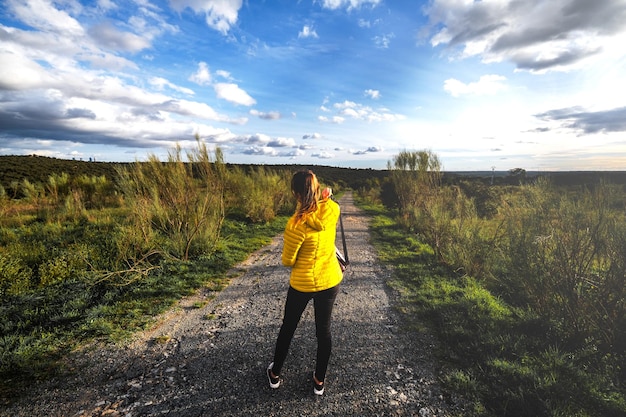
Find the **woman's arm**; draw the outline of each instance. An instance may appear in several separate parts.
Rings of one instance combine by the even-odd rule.
[[[282,254],[282,264],[285,266],[291,267],[295,264],[298,252],[304,241],[305,237],[305,233],[302,231],[290,226],[289,223],[284,234],[284,242]]]

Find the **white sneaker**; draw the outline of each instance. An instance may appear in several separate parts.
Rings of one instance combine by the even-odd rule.
[[[268,379],[270,388],[275,389],[279,388],[280,384],[280,378],[278,377],[274,378],[271,376],[271,372],[274,364],[273,362],[269,364],[269,365],[266,372]]]
[[[314,388],[313,391],[315,395],[319,395],[320,396],[324,394],[324,383],[323,383],[320,385],[319,386],[316,382],[315,371],[313,373],[313,384]]]

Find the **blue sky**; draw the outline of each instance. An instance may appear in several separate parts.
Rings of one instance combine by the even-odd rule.
[[[164,159],[175,146],[194,147],[196,134],[211,147],[219,146],[230,163],[325,165],[382,169],[399,151],[429,149],[439,155],[445,170],[582,170],[626,170],[626,24],[626,0],[434,0],[428,1],[354,0],[250,1],[236,0],[81,0],[4,0],[0,5],[0,155],[32,154],[97,161],[135,161],[154,154]]]

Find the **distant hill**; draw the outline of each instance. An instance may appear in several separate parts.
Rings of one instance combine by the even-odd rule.
[[[0,156],[0,184],[8,189],[12,181],[21,182],[24,178],[34,183],[46,183],[50,174],[66,172],[71,175],[104,176],[115,183],[116,167],[120,166],[129,165],[129,163],[97,162],[93,161],[71,160],[31,155],[33,156]],[[269,169],[295,171],[309,168],[315,172],[322,182],[335,182],[354,189],[367,185],[368,181],[375,179],[381,180],[388,176],[389,172],[384,170],[345,168],[317,165],[286,164],[280,165],[255,165],[227,164],[227,166],[237,166],[249,169],[262,166]],[[547,176],[557,185],[592,185],[604,181],[614,184],[626,184],[626,171],[583,171],[549,172],[529,171],[525,173],[525,179],[531,179],[541,176]],[[455,183],[459,178],[472,179],[478,179],[486,183],[491,182],[492,176],[495,184],[509,183],[511,179],[508,171],[455,171],[443,173],[447,183]]]
[[[40,183],[47,182],[50,175],[54,173],[66,173],[72,175],[104,176],[111,180],[114,180],[116,166],[124,165],[120,163],[90,162],[86,161],[60,159],[48,157],[31,155],[33,156],[0,156],[0,184],[7,189],[13,180],[20,182],[24,179],[28,179],[31,183]]]
[[[8,189],[12,181],[20,181],[27,179],[33,183],[45,183],[53,172],[59,174],[64,172],[73,175],[104,176],[115,183],[116,167],[120,166],[129,165],[129,163],[98,162],[90,161],[60,159],[48,157],[31,155],[33,156],[0,156],[0,184]],[[388,175],[386,171],[367,169],[357,169],[322,166],[294,165],[263,165],[264,168],[278,170],[287,170],[292,172],[305,169],[312,169],[322,181],[340,183],[353,188],[357,188],[363,185],[371,178],[382,178]],[[226,164],[228,166],[237,166],[247,169],[252,169],[261,165],[250,165]]]

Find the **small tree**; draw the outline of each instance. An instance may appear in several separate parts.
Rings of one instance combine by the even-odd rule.
[[[442,183],[441,163],[439,157],[431,151],[424,150],[415,152],[404,151],[394,157],[393,163],[389,162],[388,167],[391,172],[392,181],[398,197],[401,218],[408,226],[424,236],[427,242],[432,246],[436,253],[440,258],[442,249],[451,232],[450,223],[450,212],[449,208],[452,196],[443,192]]]
[[[427,150],[413,152],[404,150],[393,158],[393,163],[388,161],[388,168],[391,172],[392,181],[398,198],[401,213],[406,213],[408,209],[421,208],[428,201],[432,194],[438,192],[441,185],[441,163],[437,155],[431,151]]]
[[[522,184],[526,178],[526,172],[524,169],[520,168],[515,168],[510,170],[509,171],[509,177],[511,184]]]

